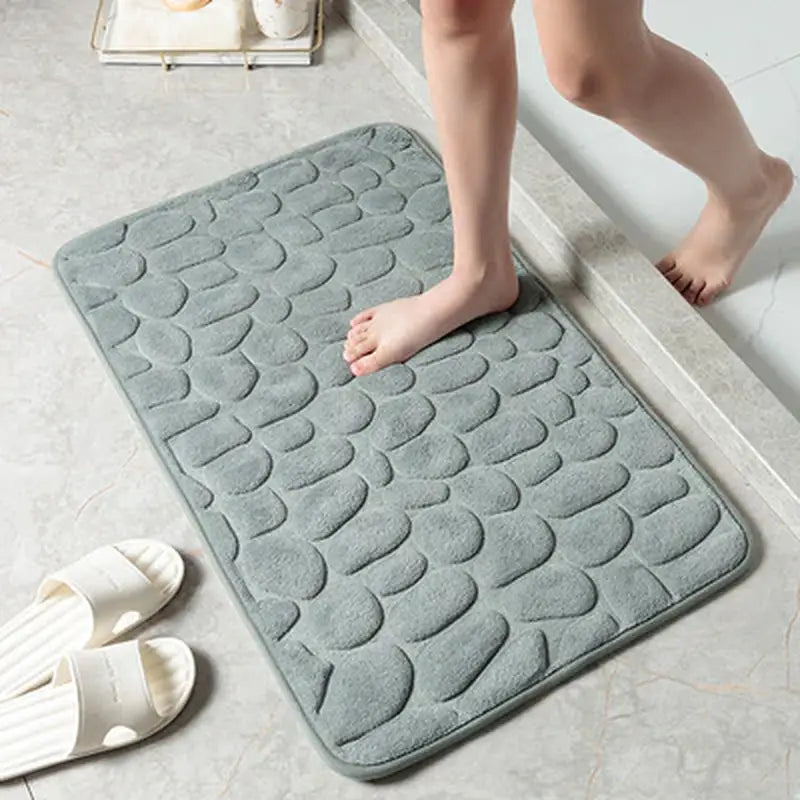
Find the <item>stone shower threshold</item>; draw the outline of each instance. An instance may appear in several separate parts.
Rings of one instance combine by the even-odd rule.
[[[690,305],[686,303],[627,239],[597,205],[522,124],[518,123],[512,167],[512,232],[555,293],[569,302],[570,293],[581,292],[680,402],[753,488],[800,539],[800,426],[799,422]],[[419,31],[420,14],[408,0],[333,0],[333,5],[361,39],[376,53],[403,88],[431,116]],[[433,124],[422,134],[434,139]]]

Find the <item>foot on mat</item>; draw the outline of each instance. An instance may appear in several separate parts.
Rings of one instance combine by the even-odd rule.
[[[511,263],[505,269],[488,271],[481,276],[466,275],[456,270],[438,284],[421,294],[394,300],[360,312],[352,319],[343,354],[353,374],[357,376],[368,374],[390,364],[404,361],[420,350],[474,318],[508,309],[517,300],[520,285]]]

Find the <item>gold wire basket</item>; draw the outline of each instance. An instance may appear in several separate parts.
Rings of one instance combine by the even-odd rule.
[[[313,55],[321,46],[323,38],[324,18],[324,0],[311,4],[309,25],[304,33],[292,40],[269,39],[261,34],[256,25],[249,0],[242,0],[246,5],[246,24],[242,34],[242,46],[238,49],[161,49],[157,47],[138,49],[115,49],[108,46],[114,23],[117,0],[99,0],[91,35],[91,46],[103,63],[129,64],[160,64],[166,71],[177,65],[238,65],[248,69],[259,65],[300,64],[311,64]]]

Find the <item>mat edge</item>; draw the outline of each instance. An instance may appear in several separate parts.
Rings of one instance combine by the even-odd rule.
[[[527,703],[531,702],[590,666],[595,665],[629,644],[662,627],[745,576],[754,564],[753,530],[723,491],[717,488],[708,473],[649,403],[609,359],[594,339],[566,306],[554,296],[541,277],[526,264],[526,258],[515,241],[512,249],[516,260],[589,342],[603,362],[633,395],[721,501],[744,534],[747,548],[742,560],[728,572],[672,605],[666,610],[563,666],[549,677],[469,721],[438,739],[411,752],[390,760],[370,765],[362,765],[344,760],[331,751],[310,721],[274,657],[267,642],[244,611],[232,584],[219,561],[198,517],[175,478],[169,470],[142,418],[105,355],[95,333],[70,293],[61,270],[64,252],[74,241],[115,222],[129,223],[158,209],[177,204],[237,178],[290,160],[342,137],[377,128],[398,128],[404,131],[443,169],[440,156],[417,131],[395,122],[382,122],[362,125],[338,132],[274,160],[238,171],[219,181],[188,191],[127,215],[113,219],[68,241],[57,250],[52,259],[53,273],[73,312],[86,332],[103,367],[109,375],[153,453],[160,469],[174,489],[191,523],[197,528],[214,570],[231,598],[238,614],[261,645],[273,673],[298,712],[314,746],[327,763],[345,777],[368,781],[388,777],[447,749]]]

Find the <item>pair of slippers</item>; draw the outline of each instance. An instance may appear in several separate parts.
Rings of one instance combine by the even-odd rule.
[[[190,648],[180,640],[170,637],[128,641],[104,647],[107,642],[119,637],[156,613],[176,594],[184,576],[184,564],[178,552],[164,543],[146,539],[135,539],[100,548],[44,579],[33,603],[0,628],[0,782],[56,764],[141,741],[167,726],[184,709],[195,683],[195,664]]]

